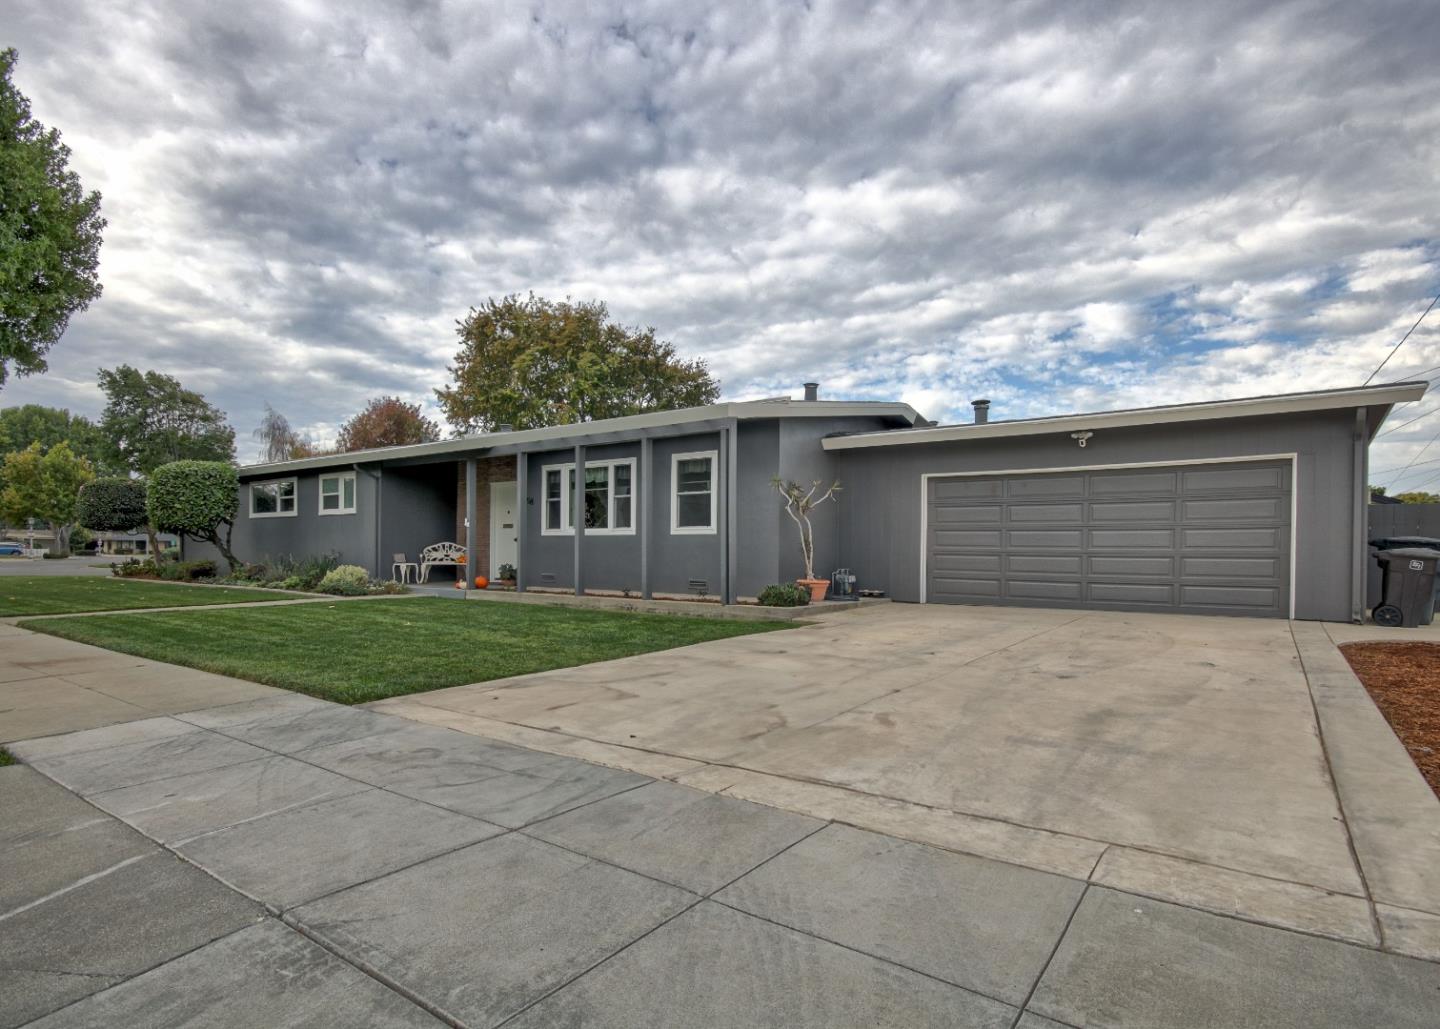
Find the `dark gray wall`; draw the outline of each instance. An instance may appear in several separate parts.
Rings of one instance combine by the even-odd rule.
[[[420,551],[431,544],[448,541],[464,544],[464,540],[455,540],[457,492],[456,487],[457,467],[453,461],[436,464],[386,467],[382,472],[381,509],[380,577],[390,577],[394,554],[405,553],[409,561],[418,562]],[[454,578],[453,569],[441,568],[434,571],[433,578]]]
[[[737,596],[754,597],[767,585],[777,582],[781,548],[786,543],[776,516],[781,516],[779,498],[771,484],[779,468],[780,425],[773,421],[740,423],[738,431],[737,522]]]
[[[521,515],[525,518],[524,551],[519,564],[526,585],[532,587],[574,587],[574,535],[542,535],[544,466],[573,463],[574,448],[560,450],[528,454],[527,499]],[[583,542],[582,570],[585,589],[640,590],[639,532],[633,535],[585,535]],[[586,448],[586,463],[634,458],[637,463],[634,488],[639,490],[641,504],[646,494],[643,471],[639,467],[640,446],[637,442]]]
[[[356,514],[319,516],[319,473],[297,474],[297,507],[295,516],[252,519],[249,515],[249,482],[241,482],[239,508],[232,538],[232,550],[242,562],[264,562],[286,555],[302,558],[337,552],[342,563],[360,565],[375,575],[377,541],[375,511],[376,489],[374,477],[363,470],[356,472]],[[220,558],[218,552],[211,546],[187,539],[183,546],[186,559]]]
[[[1300,619],[1350,620],[1355,475],[1352,448],[1355,414],[1352,410],[1099,431],[1084,450],[1065,434],[903,446],[831,452],[846,489],[838,510],[840,547],[838,562],[856,570],[860,586],[883,589],[899,601],[919,600],[921,481],[922,473],[1043,469],[1297,453],[1296,502],[1296,614]]]
[[[821,441],[826,435],[877,430],[885,427],[881,419],[790,419],[779,422],[778,477],[792,480],[807,488],[815,481],[822,483],[817,493],[822,492],[838,479],[843,480],[836,452],[825,451]],[[833,498],[813,510],[810,517],[814,547],[814,571],[818,578],[829,578],[837,568],[847,566],[840,545],[841,509],[852,501],[848,483],[842,482],[842,490]],[[805,575],[799,530],[785,510],[779,494],[772,490],[770,495],[775,529],[779,539],[778,564],[766,582],[792,582]]]

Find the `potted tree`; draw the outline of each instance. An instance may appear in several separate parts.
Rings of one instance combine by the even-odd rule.
[[[821,493],[821,480],[815,480],[807,488],[791,480],[783,480],[778,477],[772,480],[772,485],[782,496],[786,512],[796,524],[799,531],[805,572],[805,576],[796,582],[809,591],[812,602],[824,601],[830,580],[815,577],[813,568],[814,556],[813,530],[809,516],[816,507],[828,500],[832,500],[842,487],[838,479]]]

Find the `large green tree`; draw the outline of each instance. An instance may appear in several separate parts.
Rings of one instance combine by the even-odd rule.
[[[201,393],[184,388],[176,378],[153,371],[143,372],[123,364],[115,369],[99,371],[99,384],[108,399],[99,425],[109,444],[116,464],[127,471],[147,476],[161,465],[177,460],[234,461],[234,430],[227,424],[224,412],[210,404]]]
[[[435,392],[447,419],[459,432],[487,431],[500,424],[531,428],[714,403],[720,388],[702,360],[681,360],[672,344],[657,339],[653,329],[627,328],[609,321],[607,307],[601,302],[550,301],[532,295],[491,299],[457,324],[461,345],[451,369],[452,384]]]
[[[85,193],[77,175],[68,168],[70,153],[56,129],[47,129],[31,116],[29,100],[14,86],[11,78],[18,56],[14,49],[0,50],[0,387],[12,371],[21,376],[46,370],[46,353],[63,334],[72,315],[85,308],[102,293],[97,271],[104,220],[100,213],[100,193]]]
[[[100,472],[111,471],[112,461],[104,436],[96,425],[84,416],[76,415],[65,409],[30,404],[0,409],[0,457],[7,453],[24,449],[37,441],[45,451],[61,442],[66,442],[77,455],[85,457]]]
[[[66,443],[59,443],[45,452],[37,441],[24,450],[5,455],[4,464],[5,489],[0,494],[0,512],[6,519],[17,523],[33,518],[46,522],[54,534],[54,552],[68,555],[71,532],[77,522],[78,499],[81,489],[95,477],[88,461],[75,455]]]

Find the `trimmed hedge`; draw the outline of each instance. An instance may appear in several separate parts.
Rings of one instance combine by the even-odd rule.
[[[759,604],[763,606],[784,607],[807,606],[810,602],[810,595],[808,590],[794,583],[767,585],[760,593],[758,597]]]

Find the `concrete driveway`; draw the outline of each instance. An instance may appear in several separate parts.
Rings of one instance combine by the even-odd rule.
[[[1006,823],[759,773],[756,779],[862,799],[912,834],[939,831],[922,813],[945,814],[953,845],[934,847],[738,798],[736,788],[700,790],[542,749],[596,748],[686,779],[737,773],[731,768],[532,730],[548,748],[532,749],[221,678],[169,679],[177,669],[0,625],[0,722],[23,710],[34,726],[49,693],[56,709],[41,735],[11,746],[26,764],[0,770],[0,1027],[213,1026],[735,1027],[938,1026],[984,1029],[1260,1025],[1305,1029],[1432,1027],[1440,990],[1440,951],[1424,960],[1382,950],[1420,952],[1426,924],[1416,911],[1405,930],[1357,945],[1205,911],[1099,882],[963,853],[1007,841],[974,829]],[[112,711],[93,729],[84,709],[115,692],[136,711]],[[1315,668],[1311,692],[1342,691],[1335,669]],[[833,626],[787,634],[792,644],[830,638]],[[1088,841],[1055,833],[1058,850]]]
[[[1031,610],[884,605],[826,619],[821,625],[383,702],[376,708],[436,724],[628,768],[701,788],[1094,882],[1311,932],[1418,953],[1440,953],[1440,807],[1320,626],[1271,620]]]

